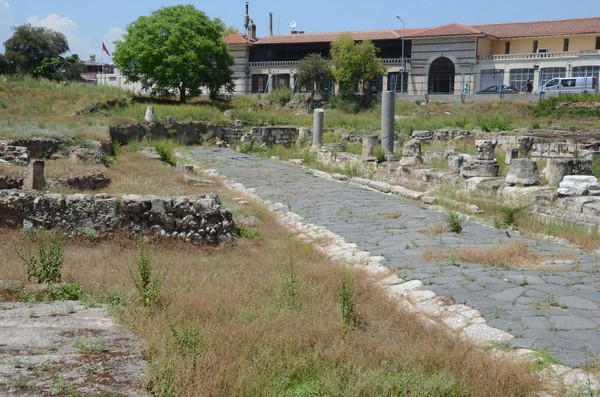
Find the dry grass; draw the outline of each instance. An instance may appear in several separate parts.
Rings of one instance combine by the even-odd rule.
[[[150,308],[140,304],[131,274],[136,265],[136,243],[120,235],[95,241],[73,240],[68,242],[62,280],[80,283],[96,299],[120,304],[113,306],[118,317],[141,337],[150,367],[147,386],[153,394],[167,396],[259,396],[336,395],[374,396],[397,395],[426,396],[532,396],[543,387],[528,366],[493,357],[485,350],[459,340],[444,331],[423,326],[413,315],[399,312],[363,273],[349,271],[358,324],[354,329],[343,329],[339,293],[343,269],[291,235],[262,207],[239,204],[234,207],[234,214],[254,216],[259,222],[252,228],[260,238],[239,238],[233,244],[216,248],[194,246],[177,241],[153,240],[146,242],[154,268],[154,274],[165,274],[161,303]],[[180,181],[178,171],[134,153],[122,155],[116,167],[111,168],[114,192],[189,194],[200,192]],[[1,230],[0,235],[0,252],[3,258],[0,279],[26,279],[25,270],[13,247],[32,248],[33,242],[19,231]],[[229,192],[217,185],[208,189],[220,192],[226,202],[233,202]]]
[[[382,215],[382,219],[387,220],[393,220],[398,218],[402,216],[402,211],[396,210],[394,211],[387,212]]]
[[[367,396],[398,395],[410,389],[411,395],[426,396],[434,395],[521,396],[531,395],[541,386],[525,366],[494,359],[483,350],[458,340],[441,331],[423,327],[412,315],[401,313],[377,290],[372,288],[372,281],[356,273],[353,278],[360,327],[344,333],[340,327],[341,317],[337,293],[342,278],[340,267],[332,264],[304,244],[291,237],[269,218],[257,228],[264,238],[256,240],[239,240],[232,246],[217,248],[195,247],[178,242],[156,243],[150,248],[155,271],[166,274],[162,305],[148,309],[138,304],[129,271],[135,266],[136,250],[133,242],[117,238],[97,243],[74,241],[69,243],[63,272],[64,280],[78,282],[99,299],[112,300],[116,297],[129,303],[117,309],[118,316],[144,340],[146,356],[150,362],[149,386],[155,394],[184,396],[207,395],[298,395],[302,392],[318,392],[322,395],[356,395]],[[24,269],[10,247],[30,245],[30,241],[17,232],[3,231],[0,241],[6,265],[0,271],[0,278],[24,278]]]
[[[532,268],[547,259],[530,248],[524,242],[518,241],[500,244],[492,247],[469,247],[459,248],[449,251],[448,249],[438,250],[426,250],[423,255],[424,259],[428,261],[453,260],[453,259],[468,263],[475,263],[489,266],[500,267],[509,267]]]
[[[442,224],[434,224],[424,228],[418,229],[417,232],[428,235],[437,235],[442,234],[448,232],[448,229],[446,225]]]
[[[51,160],[45,160],[44,169],[44,174],[46,178],[55,179],[61,177],[83,175],[98,171],[106,171],[106,167],[102,164],[98,164],[79,161],[67,158],[61,158],[63,159]]]
[[[0,163],[0,176],[21,177],[23,177],[26,169],[26,167],[22,166],[15,165],[11,165]]]

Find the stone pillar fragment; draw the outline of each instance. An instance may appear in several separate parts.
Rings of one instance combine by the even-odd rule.
[[[494,141],[488,140],[475,140],[476,150],[476,159],[481,160],[494,160],[494,151],[496,144]]]
[[[424,163],[421,156],[421,142],[417,139],[411,139],[404,143],[403,150],[403,155],[398,164],[404,166],[409,165],[416,165]]]
[[[148,106],[146,110],[145,116],[145,120],[147,123],[151,123],[154,122],[154,107],[152,106]]]
[[[517,159],[519,156],[519,149],[517,148],[510,148],[506,150],[505,159],[505,163],[506,165],[510,165],[513,159]]]
[[[381,117],[381,137],[382,147],[387,157],[393,157],[394,149],[394,122],[395,100],[395,92],[391,91],[383,91],[382,94]]]
[[[369,161],[376,161],[375,154],[375,149],[379,141],[379,136],[374,135],[372,136],[367,136],[363,137],[362,148],[362,161],[366,162]]]
[[[25,177],[23,183],[23,189],[29,189],[40,190],[44,189],[46,185],[44,173],[45,163],[41,160],[32,160],[28,166]]]
[[[505,181],[507,185],[512,186],[519,184],[519,185],[528,186],[539,184],[540,179],[536,161],[522,158],[517,158],[512,160]]]
[[[313,125],[313,146],[321,147],[323,141],[323,136],[324,114],[324,110],[320,108],[314,110]]]

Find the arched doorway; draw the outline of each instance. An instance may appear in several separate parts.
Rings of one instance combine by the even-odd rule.
[[[455,71],[454,63],[448,58],[444,57],[439,57],[432,62],[429,70],[428,83],[428,92],[432,94],[448,94],[453,93],[454,89]]]

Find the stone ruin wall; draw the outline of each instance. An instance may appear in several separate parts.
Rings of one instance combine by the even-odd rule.
[[[124,230],[136,234],[149,233],[161,236],[181,239],[194,243],[215,245],[231,241],[235,232],[235,226],[230,210],[224,207],[218,197],[207,195],[165,197],[134,195],[112,196],[105,194],[88,195],[80,194],[64,195],[56,194],[44,194],[31,190],[0,190],[0,227],[17,227],[55,229],[60,230],[68,234],[102,236],[113,231]]]
[[[211,123],[195,122],[181,123],[173,121],[166,124],[154,123],[129,124],[121,126],[109,127],[110,141],[125,145],[134,140],[157,139],[170,139],[188,145],[197,145],[215,139],[225,142],[229,144],[235,141],[240,141],[244,142],[255,141],[268,146],[275,144],[281,144],[289,147],[295,143],[299,135],[299,128],[291,126],[268,126],[254,127],[248,132],[243,131],[241,124],[237,127],[231,128],[219,126]]]

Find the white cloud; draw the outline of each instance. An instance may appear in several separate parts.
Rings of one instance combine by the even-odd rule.
[[[0,0],[0,7],[6,9],[10,9],[10,4],[4,0]]]
[[[66,35],[71,33],[77,32],[78,26],[74,21],[67,17],[62,17],[56,14],[51,14],[41,20],[38,16],[33,16],[28,18],[27,22],[36,27],[44,27],[56,31],[60,32]]]
[[[106,45],[110,47],[113,47],[115,41],[122,40],[122,37],[124,33],[123,29],[120,27],[111,27],[108,31],[103,37],[103,40]]]
[[[77,23],[68,17],[62,17],[56,14],[51,14],[44,18],[41,18],[37,16],[28,17],[27,22],[36,27],[44,27],[64,34],[67,39],[70,49],[70,53],[74,53],[78,54],[80,58],[86,60],[90,54],[93,54],[100,51],[96,47],[91,45],[91,40],[88,38],[81,35]]]

